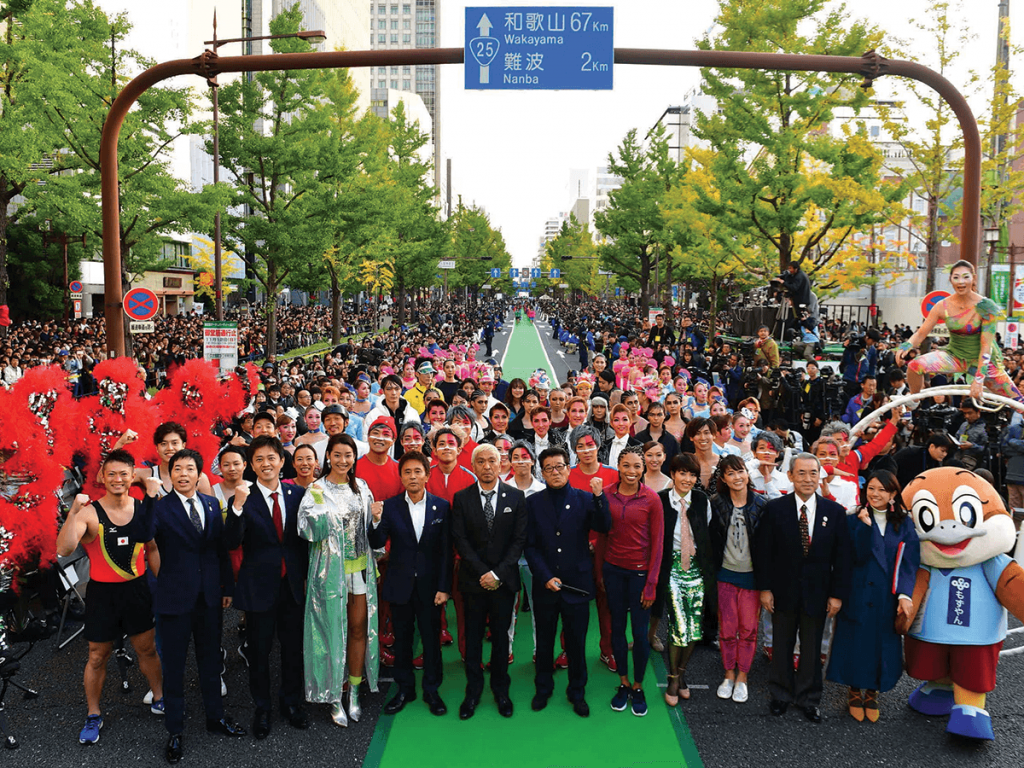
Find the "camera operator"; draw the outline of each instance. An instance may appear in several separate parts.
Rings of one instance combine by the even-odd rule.
[[[816,441],[820,433],[821,427],[827,419],[825,403],[825,379],[821,374],[819,364],[813,360],[808,360],[806,367],[806,376],[801,383],[803,411],[803,422],[807,425],[804,431],[805,443],[809,445]]]
[[[804,409],[803,404],[803,371],[798,368],[793,370],[785,369],[777,369],[771,372],[769,379],[769,399],[775,406],[774,411],[775,415],[783,417],[785,421],[796,424],[801,423],[801,415]]]
[[[772,279],[772,283],[780,284],[785,290],[789,299],[795,310],[802,306],[810,308],[817,303],[812,292],[810,281],[806,273],[802,271],[798,262],[790,261],[783,273]]]

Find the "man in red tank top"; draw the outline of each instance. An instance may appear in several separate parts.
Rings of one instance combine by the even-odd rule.
[[[113,450],[101,464],[101,478],[107,492],[102,498],[92,503],[86,494],[78,494],[57,539],[57,555],[70,556],[81,542],[89,555],[90,572],[84,634],[89,644],[89,654],[84,679],[88,710],[86,723],[79,736],[80,744],[95,744],[103,724],[100,701],[107,665],[115,641],[125,634],[129,635],[139,659],[139,665],[153,692],[152,713],[164,715],[162,671],[156,651],[152,599],[145,577],[146,566],[145,551],[146,533],[138,522],[137,507],[141,504],[127,494],[134,479],[135,461],[126,450]]]

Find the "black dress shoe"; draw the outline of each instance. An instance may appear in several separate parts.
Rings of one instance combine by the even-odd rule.
[[[308,728],[309,722],[307,713],[302,707],[295,705],[284,707],[284,714],[290,725],[294,728],[304,730]]]
[[[770,711],[773,716],[781,716],[787,711],[788,703],[772,699],[770,703]]]
[[[574,712],[581,717],[588,717],[590,713],[589,707],[585,700],[582,698],[572,702]]]
[[[206,725],[207,731],[224,735],[235,737],[241,737],[246,735],[246,730],[226,717],[219,720],[207,720]]]
[[[173,764],[179,762],[182,758],[183,754],[182,745],[182,734],[171,734],[168,740],[165,751],[167,762]]]
[[[546,708],[548,702],[549,696],[542,693],[537,693],[533,698],[531,704],[531,709],[534,711],[540,711]]]
[[[467,697],[460,706],[459,713],[460,720],[468,720],[474,715],[476,707],[479,702],[479,699]]]
[[[386,714],[393,715],[401,711],[407,703],[414,701],[416,697],[415,693],[400,691],[383,707]]]
[[[498,712],[502,717],[509,718],[513,715],[513,704],[510,698],[506,695],[502,695],[500,696],[495,696]]]
[[[818,707],[814,706],[806,706],[803,711],[806,719],[814,723],[821,723],[823,719]]]
[[[258,741],[268,737],[271,729],[271,714],[269,710],[257,708],[254,715],[252,728],[254,736]]]
[[[437,692],[431,693],[424,693],[423,698],[429,708],[431,713],[436,716],[443,716],[447,714],[447,707]]]

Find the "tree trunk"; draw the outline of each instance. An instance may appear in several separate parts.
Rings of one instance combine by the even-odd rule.
[[[927,259],[926,294],[935,290],[936,276],[939,266],[939,249],[940,245],[938,229],[939,208],[937,199],[934,195],[929,198],[928,218]]]
[[[649,312],[650,301],[649,292],[651,273],[651,259],[650,254],[644,249],[640,255],[640,263],[641,271],[639,284],[640,292],[640,299],[641,319],[646,318]]]
[[[267,279],[266,283],[267,293],[266,301],[267,305],[267,359],[276,355],[277,340],[276,335],[276,315],[278,283],[277,268],[273,260],[267,259]]]
[[[337,346],[340,342],[340,287],[336,272],[333,267],[329,267],[329,272],[331,280],[331,308],[332,346]]]
[[[396,276],[396,282],[394,287],[397,293],[398,313],[397,323],[400,326],[405,323],[406,313],[406,296],[404,278],[400,272]]]
[[[717,299],[719,287],[719,278],[717,273],[713,273],[711,280],[711,292],[712,296],[709,308],[709,330],[707,338],[712,341],[715,337],[716,329],[717,307]]]
[[[8,305],[7,292],[9,282],[7,252],[7,234],[9,225],[8,206],[10,197],[7,178],[0,177],[0,305]],[[0,337],[6,337],[9,329],[5,326],[0,326]]]

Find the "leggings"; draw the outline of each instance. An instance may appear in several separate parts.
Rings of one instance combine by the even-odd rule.
[[[603,566],[603,576],[611,620],[611,642],[618,674],[628,679],[628,644],[626,636],[626,622],[629,615],[633,638],[634,683],[642,683],[650,653],[648,634],[650,615],[650,609],[642,607],[641,600],[648,572],[628,570],[605,562]]]
[[[959,358],[944,350],[937,350],[916,358],[908,364],[911,371],[921,374],[954,373],[970,373],[976,369],[976,365]],[[990,391],[1024,403],[1024,397],[1014,384],[1002,366],[995,363],[989,363],[988,368],[985,372],[985,384]]]

